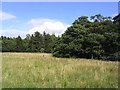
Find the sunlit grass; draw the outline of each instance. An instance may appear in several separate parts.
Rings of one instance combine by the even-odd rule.
[[[42,53],[3,53],[2,55],[3,59],[2,64],[2,87],[5,88],[118,88],[118,62],[104,61],[95,60],[87,59],[59,58],[52,57],[52,55],[50,54]]]

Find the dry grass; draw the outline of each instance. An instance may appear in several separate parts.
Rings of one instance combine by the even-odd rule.
[[[2,63],[2,87],[5,88],[117,88],[118,86],[118,62],[104,61],[93,60],[87,59],[81,59],[61,58],[56,58],[51,56],[53,55],[50,54],[42,53],[3,53],[2,55],[3,59]]]

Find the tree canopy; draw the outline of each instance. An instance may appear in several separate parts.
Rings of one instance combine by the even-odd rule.
[[[119,36],[120,29],[118,32],[118,30],[120,26],[118,23],[119,23],[119,19],[120,15],[116,16],[113,20],[114,20],[113,22],[111,17],[104,17],[100,15],[102,14],[98,14],[94,16],[91,16],[91,20],[95,20],[93,21],[89,21],[87,16],[84,16],[78,17],[78,19],[74,21],[72,26],[67,29],[60,39],[56,43],[53,50],[53,55],[57,57],[75,57],[84,58],[95,59],[112,60],[120,60],[120,41],[120,34]]]

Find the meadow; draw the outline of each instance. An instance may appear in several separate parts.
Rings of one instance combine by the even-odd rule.
[[[95,60],[90,59],[74,58],[57,58],[52,56],[52,54],[40,53],[2,53],[2,88],[118,88],[118,62],[107,61]]]

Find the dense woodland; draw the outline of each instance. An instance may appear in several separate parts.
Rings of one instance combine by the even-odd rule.
[[[47,53],[51,53],[52,48],[55,43],[55,42],[57,39],[57,37],[53,34],[54,35],[46,34],[45,32],[42,34],[38,33],[40,32],[35,32],[35,33],[31,35],[27,34],[25,39],[22,39],[19,35],[16,39],[15,37],[13,38],[2,36],[1,35],[2,43],[2,51],[5,52],[40,52],[44,53],[43,52]]]
[[[27,34],[25,39],[22,39],[20,36],[12,38],[11,37],[1,36],[2,46],[2,52],[39,52],[44,53],[42,52],[48,53],[52,53],[54,57],[55,55],[56,57],[75,58],[87,58],[92,59],[111,60],[113,61],[120,60],[120,14],[114,17],[115,18],[108,17],[104,17],[100,14],[96,14],[98,15],[92,16],[90,17],[91,21],[90,19],[89,21],[87,16],[82,16],[80,17],[71,24],[73,25],[69,27],[61,37],[57,37],[53,34],[54,35],[51,35],[45,32],[42,34],[38,32],[35,32],[35,33],[31,35]]]

